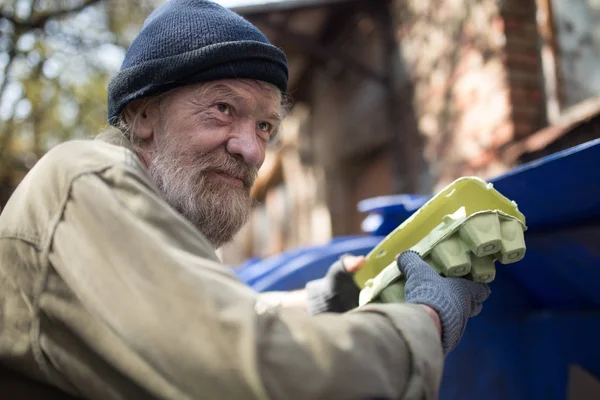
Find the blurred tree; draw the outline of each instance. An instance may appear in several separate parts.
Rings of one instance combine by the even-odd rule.
[[[118,70],[126,48],[136,34],[148,13],[165,0],[0,0],[0,208],[4,205],[15,186],[41,155],[54,145],[68,139],[94,136],[106,123],[106,88],[110,77]]]

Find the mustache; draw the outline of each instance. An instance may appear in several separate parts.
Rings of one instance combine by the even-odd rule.
[[[234,157],[223,151],[218,151],[207,152],[196,156],[198,160],[196,164],[198,170],[205,173],[210,172],[224,174],[232,177],[241,180],[246,188],[250,189],[254,183],[258,175],[258,168],[247,164],[247,163],[240,159]]]

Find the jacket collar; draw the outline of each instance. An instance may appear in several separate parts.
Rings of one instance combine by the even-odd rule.
[[[135,151],[131,142],[125,135],[122,131],[115,127],[111,126],[96,136],[95,139],[101,141],[114,145],[126,148],[131,151],[135,153]]]

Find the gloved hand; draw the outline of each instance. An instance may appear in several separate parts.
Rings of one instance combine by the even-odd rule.
[[[468,319],[480,313],[482,308],[482,304],[489,296],[491,292],[487,284],[478,283],[462,278],[441,277],[435,270],[422,260],[418,253],[410,250],[397,255],[397,266],[406,277],[405,292],[405,299],[407,303],[411,303],[427,305],[436,311],[439,315],[442,327],[442,345],[445,356],[456,347],[464,333]]]
[[[354,281],[351,273],[362,266],[361,260],[352,260],[352,266],[345,265],[344,261],[354,257],[352,256],[344,255],[329,267],[326,276],[320,279],[308,282],[305,288],[307,297],[307,305],[309,313],[316,314],[326,312],[335,312],[340,313],[345,312],[357,307],[360,290]]]

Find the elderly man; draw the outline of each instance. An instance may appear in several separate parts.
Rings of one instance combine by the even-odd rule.
[[[310,283],[303,292],[258,295],[247,287],[220,263],[213,249],[230,240],[247,219],[251,209],[250,188],[264,159],[266,146],[278,130],[284,114],[281,103],[287,89],[286,56],[245,19],[211,2],[198,0],[170,0],[150,16],[127,52],[121,71],[110,83],[108,103],[111,128],[94,141],[74,141],[57,146],[41,159],[19,186],[0,217],[0,362],[5,370],[2,393],[10,398],[157,399],[436,399],[444,356],[457,345],[469,317],[476,314],[489,293],[487,286],[460,279],[439,278],[414,252],[400,254],[397,265],[407,276],[407,304],[375,304],[356,309],[358,290],[349,274],[361,266],[360,258],[334,264],[324,278]]]

